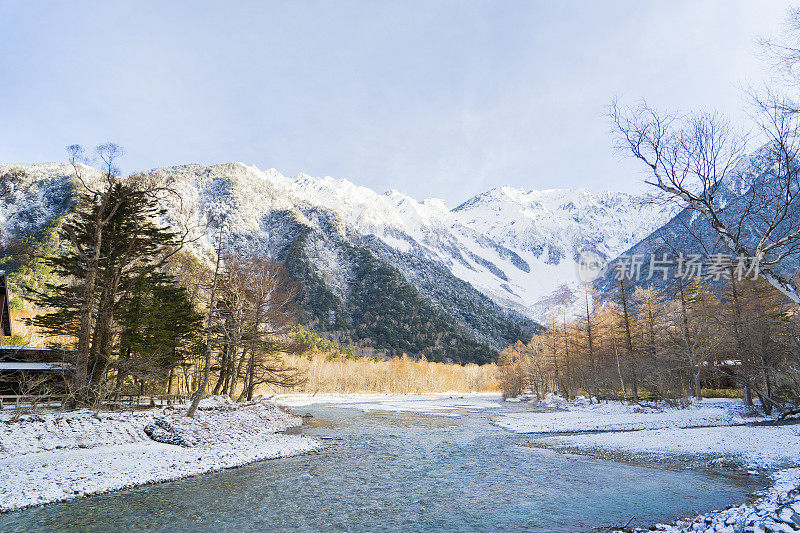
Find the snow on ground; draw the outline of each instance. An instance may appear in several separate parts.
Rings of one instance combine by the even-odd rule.
[[[238,406],[226,398],[217,397],[203,400],[194,420],[182,416],[185,406],[130,413],[101,413],[97,418],[89,411],[27,415],[14,422],[10,413],[0,411],[0,511],[103,492],[151,482],[164,481],[240,465],[256,460],[288,456],[318,449],[317,441],[298,435],[284,435],[275,433],[300,424],[300,420],[263,401]],[[750,415],[737,400],[702,400],[682,409],[614,403],[591,404],[583,398],[569,402],[551,395],[542,403],[530,404],[529,411],[496,413],[495,424],[518,433],[535,433],[533,445],[631,460],[692,460],[719,466],[773,471],[775,484],[759,501],[653,527],[661,531],[800,531],[800,429],[800,425],[741,425],[765,419]],[[438,393],[434,394],[287,394],[274,398],[275,404],[296,407],[318,404],[369,411],[395,411],[457,417],[459,412],[496,409],[505,404],[498,393]],[[514,403],[517,408],[526,409],[527,403]]]
[[[405,412],[443,416],[458,416],[458,411],[469,411],[499,408],[501,404],[501,393],[468,393],[446,392],[444,393],[418,394],[334,394],[330,393],[316,394],[289,394],[279,395],[271,399],[278,404],[290,407],[299,407],[318,404],[336,407],[356,409],[364,411]]]
[[[800,469],[794,468],[778,472],[772,476],[775,484],[762,498],[755,502],[708,513],[692,518],[684,518],[672,524],[656,524],[646,531],[658,531],[674,533],[680,533],[698,531],[727,533],[750,532],[793,532],[800,531]]]
[[[590,404],[584,399],[568,403],[557,397],[548,396],[547,401],[535,405],[542,407],[556,408],[559,410],[537,411],[504,414],[495,420],[497,425],[518,433],[562,433],[588,431],[623,431],[649,429],[703,427],[708,426],[724,426],[748,423],[764,419],[747,412],[741,400],[721,399],[707,399],[692,402],[684,410],[656,405],[650,407],[642,405],[630,405],[619,402],[596,403]]]
[[[539,441],[554,447],[588,451],[596,450],[615,452],[635,458],[665,458],[673,456],[707,458],[709,463],[734,464],[745,469],[771,470],[798,465],[800,461],[800,424],[777,426],[747,426],[644,430],[633,432],[611,432],[547,437]]]
[[[257,460],[291,456],[319,449],[319,443],[308,437],[275,433],[301,424],[301,419],[287,414],[274,405],[259,401],[237,406],[227,399],[212,398],[203,400],[193,419],[185,417],[185,406],[130,413],[101,413],[96,418],[88,411],[26,415],[15,422],[9,413],[3,413],[0,419],[0,511],[4,511],[149,483],[171,480],[211,471],[238,466]]]
[[[615,459],[658,461],[688,465],[694,464],[770,472],[775,484],[757,501],[676,521],[672,524],[657,524],[649,530],[672,532],[775,532],[800,531],[800,464],[800,424],[771,425],[750,423],[766,421],[763,416],[755,416],[743,406],[741,400],[725,400],[707,399],[692,402],[684,409],[667,408],[659,405],[647,406],[630,405],[617,402],[593,404],[584,399],[568,402],[550,395],[544,402],[532,404],[541,411],[501,414],[494,422],[500,426],[516,432],[537,434],[530,444],[558,450],[585,453]]]

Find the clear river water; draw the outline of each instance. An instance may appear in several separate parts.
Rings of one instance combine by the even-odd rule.
[[[0,532],[115,531],[213,532],[228,531],[496,531],[579,532],[606,525],[623,525],[634,516],[633,525],[644,525],[702,511],[721,508],[744,501],[746,496],[764,485],[764,479],[709,474],[695,470],[643,467],[560,453],[524,445],[535,437],[513,434],[489,423],[496,411],[463,411],[455,418],[404,413],[379,413],[312,405],[295,411],[312,414],[300,432],[323,439],[324,449],[320,453],[256,463],[239,468],[161,484],[144,486],[0,515]]]

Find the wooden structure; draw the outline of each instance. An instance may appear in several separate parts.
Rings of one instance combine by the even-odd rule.
[[[0,345],[0,396],[17,395],[58,395],[66,392],[68,381],[74,371],[74,365],[68,362],[75,357],[71,350],[66,350],[18,346]]]
[[[12,335],[10,310],[9,307],[6,275],[4,271],[0,271],[0,345],[4,344],[4,338]]]
[[[11,320],[6,273],[0,270],[0,395],[19,395],[23,393],[60,393],[66,390],[66,379],[74,370],[74,365],[68,362],[75,358],[72,350],[55,349],[25,346],[5,345],[5,338],[12,336]],[[34,390],[27,390],[33,382],[39,383]]]

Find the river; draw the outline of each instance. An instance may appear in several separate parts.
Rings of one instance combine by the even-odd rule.
[[[635,516],[632,524],[642,525],[739,503],[765,481],[741,476],[721,476],[694,470],[640,467],[524,446],[532,437],[514,434],[491,425],[490,420],[498,411],[460,410],[457,417],[430,416],[410,413],[380,413],[322,406],[298,407],[297,412],[311,414],[301,432],[324,440],[323,451],[305,456],[260,462],[243,467],[162,484],[144,486],[0,515],[0,531],[180,531],[513,531],[578,532],[604,525],[622,525]]]

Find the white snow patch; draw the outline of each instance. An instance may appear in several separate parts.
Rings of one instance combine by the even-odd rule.
[[[259,460],[291,456],[312,451],[321,447],[317,441],[304,436],[275,433],[301,424],[301,419],[290,415],[273,404],[261,401],[236,405],[226,398],[214,397],[202,401],[194,418],[185,417],[185,406],[130,413],[101,413],[97,418],[86,410],[25,416],[14,422],[6,412],[0,420],[0,511],[4,511],[149,483],[170,480],[241,465]],[[166,444],[152,440],[147,431],[152,434],[156,422],[163,436],[179,438],[185,445]]]
[[[800,460],[800,425],[748,426],[656,429],[631,432],[618,432],[548,437],[547,441],[572,448],[587,450],[595,449],[620,452],[633,456],[644,454],[666,457],[671,455],[696,456],[716,456],[738,461],[744,469],[774,469],[797,465]]]
[[[278,404],[292,407],[296,407],[321,404],[334,407],[358,409],[362,411],[405,412],[443,416],[458,416],[457,411],[491,409],[500,407],[501,397],[499,393],[446,393],[417,394],[288,394],[276,396],[273,400]]]
[[[568,403],[551,395],[539,406],[562,408],[558,411],[512,413],[499,416],[495,421],[497,425],[518,433],[562,433],[586,431],[621,431],[668,428],[682,428],[706,426],[727,426],[762,420],[763,417],[751,416],[746,410],[740,400],[718,399],[705,399],[693,402],[685,409],[679,409],[660,406],[627,405],[619,402],[597,403],[590,404],[585,399]]]

